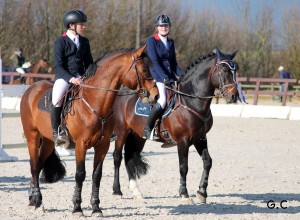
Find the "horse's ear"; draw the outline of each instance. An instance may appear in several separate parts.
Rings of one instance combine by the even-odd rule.
[[[146,47],[146,45],[145,45],[139,49],[134,53],[134,57],[137,58],[141,56],[145,51]]]
[[[216,56],[215,63],[219,62],[221,60],[222,54],[218,48],[217,46],[214,50],[214,53],[216,53]]]
[[[233,60],[236,55],[238,51],[237,49],[236,51],[234,51],[231,55],[231,60]]]

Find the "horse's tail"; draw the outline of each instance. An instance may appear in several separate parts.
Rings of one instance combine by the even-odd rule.
[[[65,164],[60,158],[54,149],[53,151],[49,157],[48,157],[44,163],[44,164],[40,181],[46,183],[53,183],[63,179],[66,174]]]
[[[135,179],[147,174],[149,168],[149,164],[147,162],[146,158],[144,158],[141,154],[141,152],[144,146],[145,142],[146,141],[137,135],[137,134],[133,133],[129,133],[129,134],[126,139],[124,151],[125,157],[125,164],[129,178],[130,179]]]

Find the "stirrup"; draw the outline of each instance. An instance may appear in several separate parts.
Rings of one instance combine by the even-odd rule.
[[[144,135],[141,137],[144,139],[150,139],[151,137],[152,130],[151,130],[147,128],[145,128],[144,131]]]
[[[69,139],[67,130],[62,126],[60,125],[58,129],[58,133],[57,137],[55,141],[55,146],[61,146],[67,143],[68,143],[69,146]],[[63,147],[66,148],[68,147]]]
[[[144,136],[141,138],[152,140],[157,140],[161,138],[155,134],[155,129],[150,130],[146,129],[144,129]]]

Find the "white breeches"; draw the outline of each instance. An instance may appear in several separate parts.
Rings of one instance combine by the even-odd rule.
[[[52,94],[52,104],[56,107],[61,107],[63,102],[63,100],[62,98],[65,94],[68,89],[69,89],[70,86],[71,85],[64,80],[62,79],[57,79],[54,84]]]
[[[160,105],[162,109],[164,109],[166,105],[166,89],[164,83],[158,82],[156,82],[157,87],[159,92],[159,99],[157,101]]]

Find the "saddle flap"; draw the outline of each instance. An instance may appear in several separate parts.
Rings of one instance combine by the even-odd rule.
[[[47,90],[40,99],[38,103],[38,109],[42,110],[43,111],[50,112],[50,110],[54,107],[52,103],[52,88],[48,90]]]
[[[141,98],[138,98],[138,100],[136,102],[134,110],[135,111],[134,113],[139,116],[148,117],[151,111],[151,105],[148,103],[143,103]],[[164,109],[162,117],[163,118],[167,117],[171,112],[175,105],[177,98],[177,96],[173,96],[170,100],[166,108]]]
[[[38,109],[42,110],[43,111],[50,112],[50,111],[54,106],[52,103],[52,88],[50,88],[50,89],[46,91],[40,99],[38,103]],[[78,91],[74,91],[73,89],[69,89],[65,96],[64,95],[63,105],[64,113],[68,112],[72,105],[72,101],[76,93],[77,95]]]

